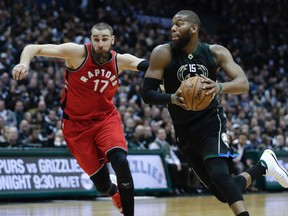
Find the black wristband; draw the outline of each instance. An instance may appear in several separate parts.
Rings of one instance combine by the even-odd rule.
[[[144,78],[143,84],[142,93],[141,95],[144,102],[148,104],[162,105],[171,104],[171,94],[162,93],[158,91],[159,86],[161,82],[162,81],[157,79],[151,78]]]
[[[148,70],[149,65],[149,61],[148,60],[144,60],[142,61],[137,65],[137,69],[140,71],[142,71],[146,72],[147,68]]]

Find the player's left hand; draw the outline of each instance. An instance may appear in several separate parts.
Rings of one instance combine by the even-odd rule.
[[[207,90],[206,95],[211,95],[212,93],[212,97],[210,101],[212,101],[215,97],[220,91],[221,90],[219,84],[216,82],[207,77],[202,74],[201,74],[202,82],[206,84],[206,85],[203,86],[203,89]]]

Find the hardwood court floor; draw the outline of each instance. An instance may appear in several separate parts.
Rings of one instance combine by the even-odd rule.
[[[105,198],[97,198],[97,200],[63,200],[20,203],[11,203],[0,202],[0,215],[3,216],[122,216],[116,210],[109,199]],[[136,197],[135,206],[135,216],[228,216],[233,215],[227,205],[223,204],[216,200],[213,196],[208,195],[206,196],[172,197],[165,198],[145,197]],[[272,193],[250,194],[245,194],[245,200],[251,216],[288,216],[288,195],[287,191],[282,193]]]

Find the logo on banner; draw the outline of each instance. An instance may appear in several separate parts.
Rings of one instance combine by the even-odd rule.
[[[83,188],[87,190],[91,190],[93,187],[94,186],[93,183],[90,178],[86,173],[83,173],[80,178],[80,181]]]

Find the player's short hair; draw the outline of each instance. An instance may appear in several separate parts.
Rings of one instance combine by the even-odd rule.
[[[200,29],[201,23],[200,19],[196,13],[190,10],[183,10],[179,11],[176,15],[178,15],[185,16],[188,22],[193,23],[191,24],[195,24],[199,27],[197,28]]]
[[[102,22],[100,22],[96,24],[92,27],[91,31],[92,33],[94,29],[103,30],[104,30],[108,29],[111,35],[113,35],[113,29],[108,23]]]

